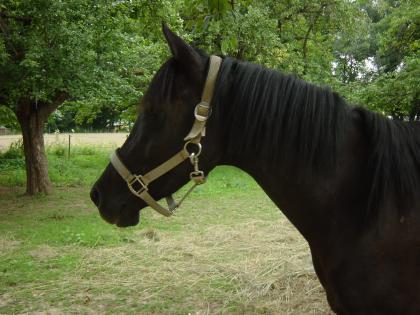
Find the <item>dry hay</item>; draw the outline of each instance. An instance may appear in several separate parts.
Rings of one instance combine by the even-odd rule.
[[[21,242],[12,238],[5,236],[1,236],[0,239],[0,256],[3,255],[5,255],[11,251],[18,249],[21,244]]]
[[[34,249],[30,251],[29,250],[29,255],[34,259],[40,261],[47,261],[55,258],[59,256],[57,249],[47,245],[39,245]]]
[[[82,296],[75,296],[75,304],[83,304],[83,312],[90,313],[99,307],[103,311],[149,314],[167,314],[180,313],[205,314],[326,314],[330,311],[325,300],[325,294],[314,273],[307,245],[290,224],[281,219],[276,222],[251,221],[234,227],[223,225],[212,226],[198,233],[184,233],[174,238],[172,234],[150,230],[138,233],[139,239],[133,244],[111,248],[103,248],[92,250],[87,253],[79,269],[84,271],[65,280],[70,285],[79,287],[80,292],[88,292],[93,289],[101,293],[87,293]],[[163,310],[158,308],[159,303],[168,303]],[[122,289],[124,293],[110,294],[116,290]],[[121,302],[121,295],[124,300],[123,305],[117,306]],[[85,271],[90,273],[90,277],[86,278]]]

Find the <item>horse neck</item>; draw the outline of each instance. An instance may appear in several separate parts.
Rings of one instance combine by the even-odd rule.
[[[319,190],[319,183],[316,183],[308,174],[308,180],[304,181],[300,181],[292,172],[288,172],[283,168],[273,165],[268,168],[264,165],[265,161],[261,160],[255,156],[255,152],[243,152],[240,157],[228,158],[222,163],[237,167],[249,174],[259,185],[298,230],[311,244],[318,236],[319,231],[326,231],[322,228],[329,224],[328,213],[322,206],[324,201],[315,197]],[[299,178],[305,177],[305,175],[300,173]]]
[[[269,159],[257,153],[255,147],[245,146],[238,153],[228,149],[234,144],[229,142],[236,141],[235,147],[241,147],[239,142],[247,140],[242,137],[231,138],[224,135],[224,155],[219,164],[234,165],[251,175],[272,200],[310,243],[323,242],[332,226],[333,219],[332,212],[341,206],[335,195],[343,193],[343,202],[347,202],[347,199],[358,199],[353,196],[348,196],[346,190],[349,184],[359,181],[362,174],[353,175],[351,164],[358,165],[363,162],[363,152],[355,152],[354,141],[359,141],[359,132],[352,122],[346,132],[345,145],[339,155],[341,166],[341,171],[319,177],[309,168],[297,170],[295,159],[303,158],[297,154],[291,159],[278,161]],[[220,129],[226,135],[231,128],[230,124],[233,118],[229,116],[230,97],[227,97],[225,102],[217,105],[227,111],[217,116]],[[232,96],[238,92],[233,84],[229,92]],[[288,149],[279,147],[280,152]],[[266,135],[253,135],[259,137],[263,137]]]

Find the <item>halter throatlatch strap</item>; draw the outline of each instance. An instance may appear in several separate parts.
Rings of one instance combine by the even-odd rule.
[[[165,216],[171,216],[180,205],[196,186],[205,182],[205,174],[199,169],[198,158],[201,152],[201,138],[205,136],[205,125],[211,113],[211,101],[213,94],[217,75],[220,68],[222,59],[217,56],[210,56],[210,62],[207,76],[200,103],[195,106],[194,113],[195,119],[191,130],[188,135],[184,138],[186,142],[182,150],[177,153],[169,159],[144,175],[136,175],[131,173],[121,160],[116,151],[112,153],[110,159],[112,164],[122,178],[126,181],[129,188],[132,193],[145,201],[148,205],[161,214]],[[168,205],[168,209],[162,206],[148,193],[148,185],[153,181],[173,169],[188,158],[193,166],[193,170],[190,174],[190,179],[195,183],[181,199],[178,203],[170,196],[166,198]],[[190,153],[187,148],[190,143],[194,144],[198,147],[198,151]]]

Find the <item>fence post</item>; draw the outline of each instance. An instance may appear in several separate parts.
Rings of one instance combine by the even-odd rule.
[[[68,159],[70,159],[70,155],[71,141],[71,134],[69,134],[68,137]]]

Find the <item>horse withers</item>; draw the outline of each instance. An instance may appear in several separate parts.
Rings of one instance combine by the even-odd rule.
[[[90,195],[105,220],[120,227],[135,225],[139,223],[139,210],[149,205],[165,215],[170,215],[178,205],[170,196],[196,175],[208,174],[216,165],[233,165],[250,174],[305,238],[310,246],[314,267],[320,281],[325,289],[330,306],[337,314],[420,314],[420,124],[392,121],[381,115],[362,108],[350,106],[338,95],[327,88],[314,86],[291,76],[227,57],[219,60],[220,64],[214,66],[207,54],[193,48],[164,26],[163,31],[173,56],[164,63],[154,77],[142,100],[142,110],[129,136],[93,187]],[[158,205],[155,201],[168,196],[169,208]]]

